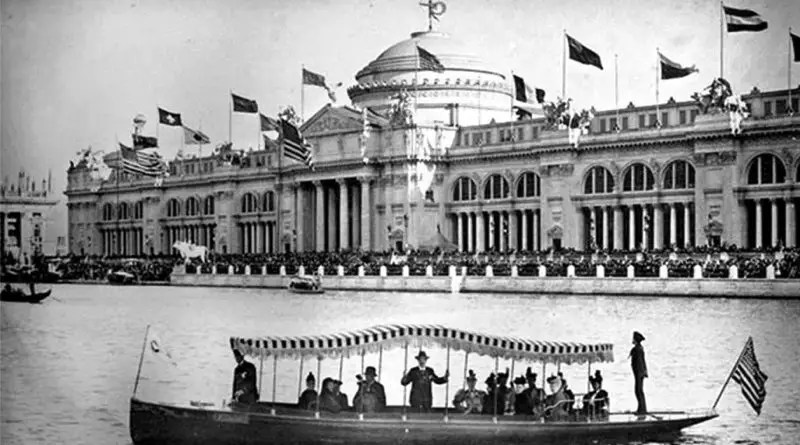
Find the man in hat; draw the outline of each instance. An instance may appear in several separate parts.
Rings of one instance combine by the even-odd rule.
[[[431,383],[442,384],[447,383],[449,376],[449,370],[446,370],[444,377],[438,377],[433,369],[426,366],[428,357],[424,351],[420,351],[418,355],[415,357],[418,362],[418,366],[410,369],[403,377],[401,381],[401,385],[405,386],[411,383],[410,405],[412,409],[419,410],[419,412],[430,412],[432,405],[432,394]]]
[[[306,379],[306,388],[300,396],[298,404],[300,409],[311,410],[316,410],[317,400],[316,381],[313,373],[309,372],[309,373]]]
[[[525,376],[519,376],[513,380],[514,386],[514,415],[530,415],[532,412],[532,406],[528,391],[525,387],[527,381]]]
[[[521,396],[527,400],[531,410],[524,414],[533,414],[537,416],[541,416],[542,404],[544,397],[543,390],[536,387],[537,378],[537,374],[532,371],[531,367],[527,367],[525,376],[528,386],[522,393]],[[516,414],[520,414],[518,410]]]
[[[644,379],[648,377],[647,367],[645,359],[645,353],[641,343],[646,338],[640,333],[634,330],[633,335],[633,347],[630,352],[631,364],[635,382],[635,394],[637,401],[637,409],[636,414],[644,416],[647,412],[645,396],[643,388]]]
[[[376,369],[372,366],[368,366],[365,370],[365,377],[364,381],[359,374],[357,377],[359,388],[353,400],[353,407],[360,412],[373,413],[382,411],[386,405],[386,398],[383,385],[376,380]]]
[[[237,365],[234,370],[233,391],[232,399],[237,402],[250,404],[255,403],[259,400],[259,396],[256,381],[256,368],[252,363],[245,361],[242,353],[238,350],[233,351]]]
[[[477,378],[473,370],[469,370],[466,380],[467,388],[458,390],[453,400],[453,405],[459,410],[465,414],[474,413],[480,414],[483,409],[483,401],[487,394],[486,392],[475,388]]]

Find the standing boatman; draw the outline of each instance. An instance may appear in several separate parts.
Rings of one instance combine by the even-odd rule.
[[[418,362],[418,366],[411,369],[403,377],[401,381],[401,385],[405,386],[411,383],[410,406],[420,412],[430,412],[432,405],[432,392],[431,383],[442,384],[447,383],[449,376],[449,370],[446,370],[444,377],[438,377],[433,369],[426,366],[428,357],[424,351],[420,351],[416,358]]]
[[[256,403],[259,399],[256,378],[256,367],[251,363],[245,360],[243,354],[238,350],[233,351],[237,365],[234,371],[233,388],[233,400],[241,403],[252,404]]]
[[[633,335],[633,347],[630,352],[631,365],[635,381],[635,394],[637,401],[637,409],[636,414],[641,416],[647,414],[646,402],[643,387],[644,379],[648,377],[647,367],[645,359],[645,353],[641,343],[646,338],[640,333],[634,330]]]

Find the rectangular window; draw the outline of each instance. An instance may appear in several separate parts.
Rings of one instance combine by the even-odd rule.
[[[694,123],[697,115],[699,111],[697,110],[691,110],[691,122]]]
[[[615,131],[615,130],[617,127],[617,119],[615,118],[610,118],[609,121],[609,131]]]
[[[798,108],[798,99],[796,98],[792,98],[791,103],[791,107],[793,112],[797,113],[799,111]]]
[[[679,113],[679,121],[680,125],[682,125],[686,124],[686,111],[684,110],[680,110]]]
[[[767,116],[768,116],[772,115],[772,103],[769,101],[765,101],[764,104],[764,115]]]
[[[491,140],[492,140],[491,135],[491,131],[486,131],[485,134],[485,143],[488,145],[492,143]]]
[[[473,145],[481,145],[482,143],[482,133],[473,133],[472,142]]]
[[[639,115],[639,124],[638,128],[645,128],[646,126],[646,115],[642,114],[643,115]]]
[[[601,119],[599,120],[600,124],[600,132],[602,133],[606,132],[606,121],[605,119]]]
[[[629,119],[626,115],[625,117],[622,117],[622,130],[628,130],[629,128]]]
[[[665,127],[669,125],[669,116],[668,112],[662,112],[661,119],[661,125]]]
[[[651,127],[655,127],[656,123],[657,117],[656,113],[653,113],[649,114],[649,124]]]
[[[524,136],[525,132],[524,131],[524,127],[521,127],[517,129],[517,140],[520,141],[524,140]]]
[[[776,115],[781,115],[785,113],[786,111],[786,100],[784,99],[780,99],[775,101],[775,111]]]
[[[537,139],[539,134],[539,127],[533,126],[535,127],[531,127],[532,133],[531,139]]]

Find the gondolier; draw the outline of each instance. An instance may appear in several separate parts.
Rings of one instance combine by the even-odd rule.
[[[438,377],[433,369],[426,366],[427,361],[429,357],[424,351],[420,351],[418,355],[415,357],[418,362],[418,366],[411,369],[402,377],[401,384],[405,386],[411,383],[410,405],[412,409],[421,412],[430,412],[432,404],[432,383],[439,384],[443,384],[447,382],[449,377],[449,370],[446,370],[444,377]]]
[[[246,361],[238,349],[233,351],[237,365],[234,371],[233,390],[233,400],[242,403],[256,403],[259,399],[256,381],[256,367],[251,363]]]
[[[635,394],[637,401],[637,409],[636,414],[644,416],[647,412],[645,396],[643,388],[644,379],[648,377],[647,369],[644,350],[640,343],[646,339],[640,332],[634,330],[633,337],[633,342],[634,346],[630,352],[631,364],[635,382]]]

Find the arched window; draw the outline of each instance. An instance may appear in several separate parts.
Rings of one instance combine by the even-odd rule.
[[[265,211],[268,212],[274,212],[275,210],[275,196],[274,192],[270,191],[267,191],[264,196],[264,203]]]
[[[460,177],[456,182],[453,191],[453,201],[471,201],[476,199],[477,195],[476,191],[477,189],[475,182],[471,179],[466,177]]]
[[[139,219],[143,219],[143,201],[139,201],[134,204],[134,219],[139,220]]]
[[[258,211],[257,199],[255,195],[251,193],[247,193],[242,197],[241,208],[242,213],[252,213]]]
[[[189,197],[186,201],[186,216],[194,216],[198,214],[199,210],[199,204],[196,198],[192,197]]]
[[[641,163],[635,163],[627,168],[623,176],[623,191],[643,191],[652,190],[654,187],[654,179],[652,171],[645,165]]]
[[[595,166],[590,169],[585,179],[584,188],[584,194],[597,194],[612,193],[614,188],[614,179],[609,170],[601,166]]]
[[[125,202],[119,204],[118,211],[118,219],[123,220],[124,220],[128,219],[129,215],[128,214],[128,207],[127,203],[123,203]]]
[[[109,221],[113,219],[114,215],[113,207],[111,203],[107,203],[103,205],[102,213],[102,217],[103,221]]]
[[[691,189],[695,187],[695,169],[689,162],[682,160],[678,160],[672,162],[666,166],[664,173],[663,188],[667,190],[672,189]]]
[[[541,181],[539,176],[532,172],[524,172],[520,178],[517,185],[517,198],[536,197],[541,195]]]
[[[215,212],[215,201],[214,196],[207,196],[204,200],[203,214],[206,215],[213,215]]]
[[[167,206],[167,217],[175,217],[180,216],[180,203],[177,198],[173,198],[168,201]]]
[[[776,184],[785,182],[786,171],[783,162],[774,155],[766,153],[759,155],[750,162],[747,176],[749,185],[768,184]]]
[[[484,192],[484,199],[501,199],[509,197],[509,185],[505,178],[498,174],[493,174],[488,179],[485,185]]]

